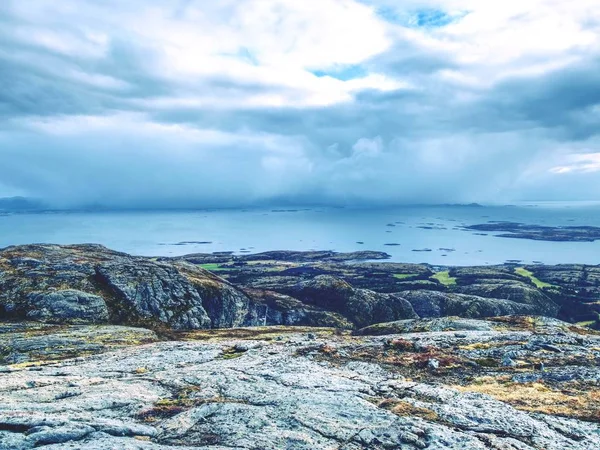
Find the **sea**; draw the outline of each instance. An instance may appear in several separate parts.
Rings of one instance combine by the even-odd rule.
[[[241,209],[126,211],[60,211],[0,213],[0,247],[36,243],[74,244],[83,243],[98,243],[115,250],[143,256],[176,256],[194,253],[230,252],[244,254],[275,250],[332,250],[340,252],[374,250],[389,253],[391,262],[428,263],[434,265],[493,265],[507,262],[555,264],[566,263],[600,264],[600,242],[550,242],[498,237],[498,233],[481,233],[465,230],[464,226],[497,221],[506,221],[549,226],[600,226],[600,203],[589,202],[583,203],[554,202],[498,206],[473,206],[461,205],[388,207],[384,208],[276,207]]]

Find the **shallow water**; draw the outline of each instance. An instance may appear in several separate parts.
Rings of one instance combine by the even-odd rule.
[[[389,253],[392,261],[455,265],[496,264],[511,260],[520,260],[526,263],[538,261],[548,264],[567,263],[600,264],[600,243],[546,242],[495,237],[493,233],[485,236],[460,229],[461,226],[500,220],[545,225],[583,225],[600,226],[600,204],[545,204],[536,206],[478,207],[440,206],[436,207],[405,207],[374,209],[342,208],[309,208],[293,211],[277,208],[241,210],[74,212],[19,213],[0,216],[0,246],[34,243],[100,243],[110,248],[138,255],[155,256],[171,256],[200,252],[233,251],[237,253],[273,250],[333,250],[340,251],[377,250]],[[210,242],[177,245],[185,241]]]

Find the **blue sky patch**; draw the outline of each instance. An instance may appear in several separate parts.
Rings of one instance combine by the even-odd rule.
[[[413,16],[409,22],[409,25],[416,27],[442,27],[448,25],[461,19],[468,14],[465,12],[451,15],[441,10],[435,9],[420,10]]]
[[[405,13],[390,7],[383,7],[377,10],[380,17],[389,22],[412,28],[434,28],[443,27],[458,21],[467,15],[469,12],[449,13],[442,10],[433,8],[429,9],[423,9],[410,13]]]
[[[346,66],[335,67],[329,70],[318,70],[312,71],[313,74],[319,77],[331,76],[330,77],[345,81],[353,79],[365,77],[367,75],[367,71],[363,67],[359,65],[350,65]]]

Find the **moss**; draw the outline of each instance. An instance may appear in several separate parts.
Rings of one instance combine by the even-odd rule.
[[[209,403],[243,403],[243,401],[233,399],[229,399],[219,396],[208,398],[200,398],[193,396],[201,389],[197,386],[192,385],[184,388],[174,393],[173,397],[160,399],[150,408],[143,410],[137,414],[137,418],[146,422],[155,422],[159,420],[169,418],[198,406]]]
[[[137,418],[145,422],[154,422],[160,419],[164,419],[172,417],[180,413],[185,411],[185,408],[181,406],[171,405],[170,406],[164,405],[159,405],[151,408],[138,413]]]
[[[231,359],[239,358],[239,357],[243,356],[243,353],[225,353],[222,355],[222,359],[228,360]]]
[[[246,352],[248,350],[243,349],[239,349],[239,348],[235,346],[233,347],[228,347],[224,349],[221,358],[226,360],[230,359],[234,359],[243,356]]]
[[[458,283],[456,283],[456,278],[450,276],[449,271],[440,271],[442,272],[438,272],[430,278],[436,280],[440,283],[445,286],[454,286]]]
[[[31,361],[20,363],[12,364],[8,366],[11,369],[16,370],[21,369],[25,369],[31,367],[36,367],[46,365],[51,363],[54,362],[50,360],[48,361]]]
[[[523,267],[517,267],[514,271],[516,274],[529,279],[538,289],[547,288],[556,288],[556,286],[546,282],[544,282],[535,277],[533,273]]]

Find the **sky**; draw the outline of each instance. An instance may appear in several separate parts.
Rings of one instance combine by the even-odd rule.
[[[0,197],[21,196],[36,198],[58,207],[100,205],[110,207],[222,207],[262,204],[392,205],[422,203],[506,203],[535,200],[600,200],[600,9],[596,0],[348,0],[1,0],[0,5]]]

